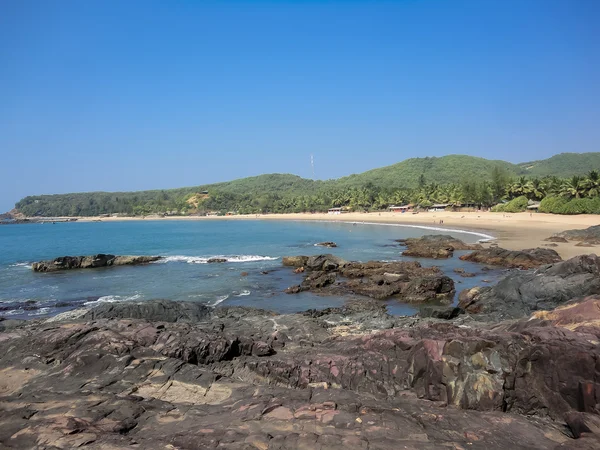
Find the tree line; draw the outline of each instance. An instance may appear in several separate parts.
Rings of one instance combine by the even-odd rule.
[[[442,184],[427,180],[421,176],[416,187],[391,189],[368,182],[361,186],[337,186],[335,181],[294,184],[282,189],[281,178],[272,187],[262,179],[260,185],[249,184],[234,191],[228,191],[225,183],[208,190],[208,195],[200,195],[200,188],[192,188],[122,193],[89,193],[37,196],[27,197],[17,203],[16,208],[28,216],[96,216],[104,214],[141,215],[160,214],[174,214],[179,215],[232,212],[242,214],[312,212],[323,212],[335,206],[357,211],[385,210],[391,206],[411,204],[423,208],[428,208],[435,204],[446,204],[452,207],[470,206],[477,209],[494,207],[496,211],[516,212],[524,210],[530,202],[541,202],[540,211],[562,214],[600,213],[600,177],[597,170],[592,170],[585,176],[575,176],[564,179],[552,176],[537,178],[512,178],[501,168],[495,167],[486,179],[480,180],[465,178],[462,182]]]

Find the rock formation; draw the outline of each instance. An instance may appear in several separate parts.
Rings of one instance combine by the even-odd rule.
[[[448,235],[426,235],[419,238],[400,239],[396,241],[408,248],[401,253],[405,256],[420,257],[442,259],[452,257],[455,250],[475,250],[484,248],[479,244],[467,244],[460,240]]]
[[[64,270],[94,268],[127,265],[136,265],[145,264],[159,260],[161,256],[117,256],[109,254],[98,254],[89,256],[65,256],[50,260],[36,262],[31,265],[34,272],[51,272]]]
[[[330,248],[336,248],[337,246],[338,245],[334,242],[328,241],[324,242],[321,242],[314,245],[317,246],[318,246]]]
[[[461,256],[461,260],[474,262],[510,268],[530,269],[544,265],[559,262],[562,260],[556,251],[548,248],[538,248],[515,251],[498,248],[486,248],[488,249],[477,250],[472,253]]]
[[[191,303],[155,302],[103,305],[77,319],[34,322],[0,333],[0,445],[4,448],[170,448],[285,449],[314,448],[341,449],[438,448],[521,449],[598,448],[600,432],[599,408],[600,366],[599,328],[559,309],[540,317],[488,326],[459,318],[454,322],[388,316],[377,302],[362,302],[339,308],[284,315],[245,308],[203,308]],[[598,296],[572,303],[580,312],[597,309]]]
[[[491,320],[501,320],[507,318],[518,318],[527,316],[534,311],[543,310],[551,310],[571,299],[600,293],[600,259],[595,255],[582,255],[562,262],[542,267],[534,271],[521,271],[510,274],[493,287],[479,287],[466,291],[461,292],[459,296],[459,306],[473,314],[481,314],[483,319],[485,315]]]
[[[389,262],[371,261],[366,263],[356,262],[349,262],[329,254],[308,257],[304,256],[282,258],[284,265],[304,268],[305,277],[301,284],[289,288],[285,291],[291,294],[306,291],[327,295],[342,295],[355,294],[378,299],[383,299],[394,297],[406,302],[413,303],[431,302],[450,303],[454,297],[455,289],[453,280],[442,273],[437,267],[427,268],[422,267],[418,262]]]
[[[586,228],[588,229],[580,229],[568,230],[555,234],[546,240],[561,238],[565,240],[563,241],[554,240],[553,242],[579,241],[584,241],[593,244],[600,244],[600,225],[597,225]]]

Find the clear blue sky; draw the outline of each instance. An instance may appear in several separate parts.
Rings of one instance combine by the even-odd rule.
[[[0,211],[10,209],[19,198],[33,194],[99,190],[130,190],[187,186],[273,172],[310,176],[309,154],[314,153],[317,178],[333,178],[393,163],[411,157],[462,153],[517,162],[547,157],[563,151],[600,151],[600,1],[457,0],[353,1],[87,1],[0,1]]]

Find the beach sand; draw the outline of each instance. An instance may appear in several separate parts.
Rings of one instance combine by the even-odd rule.
[[[285,220],[332,221],[366,223],[400,224],[440,228],[440,231],[431,231],[436,234],[443,233],[443,230],[458,230],[471,231],[493,236],[500,247],[515,250],[544,246],[544,239],[555,233],[570,229],[581,229],[600,224],[600,215],[575,215],[571,216],[536,213],[450,212],[440,212],[398,213],[394,212],[346,213],[338,215],[323,213],[272,214],[250,215],[214,216],[201,217],[195,216],[182,217],[178,216],[164,217],[157,216],[137,217],[82,217],[78,220],[82,222],[99,221],[105,222],[137,220]],[[567,243],[558,243],[554,249],[565,259],[582,254],[597,253],[600,247],[578,247],[574,241]]]

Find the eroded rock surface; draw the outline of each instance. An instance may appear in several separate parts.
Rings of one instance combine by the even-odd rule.
[[[98,310],[86,319],[65,322],[33,323],[0,334],[0,446],[7,448],[162,448],[293,449],[300,448],[379,449],[398,448],[421,449],[530,449],[593,448],[598,445],[599,339],[598,327],[564,328],[555,321],[538,318],[489,326],[467,322],[450,322],[389,317],[376,302],[297,314],[281,315],[244,308],[219,308],[209,311],[163,301],[156,307],[131,304]],[[182,311],[196,311],[187,322],[178,321]],[[156,321],[161,312],[168,313],[163,321]]]
[[[478,250],[460,257],[461,260],[509,268],[531,269],[539,267],[543,265],[550,264],[562,261],[562,259],[555,250],[544,248],[538,248],[514,251],[495,247]]]
[[[600,293],[600,259],[595,255],[583,255],[561,262],[545,266],[533,271],[516,272],[509,275],[494,286],[488,287],[478,287],[459,293],[459,306],[473,314],[481,314],[491,320],[499,320],[507,318],[517,318],[524,317],[538,310],[551,310],[563,304],[571,299]]]
[[[109,254],[97,254],[89,256],[65,256],[50,260],[36,262],[32,264],[32,270],[36,272],[51,272],[64,270],[94,268],[127,265],[136,265],[145,264],[159,260],[161,256],[117,256]]]
[[[295,266],[302,264],[303,270],[296,273],[306,273],[303,282],[299,285],[292,286],[285,291],[289,293],[297,293],[305,291],[310,291],[325,295],[343,295],[354,294],[379,299],[394,297],[409,303],[418,303],[434,301],[441,303],[450,303],[454,297],[455,289],[453,280],[445,275],[436,267],[424,268],[416,261],[389,262],[373,261],[364,263],[358,262],[349,262],[329,254],[308,257],[303,256],[283,258],[284,265]]]
[[[412,238],[397,240],[400,244],[404,245],[408,248],[401,253],[405,256],[420,257],[439,259],[451,258],[455,250],[475,250],[484,248],[479,244],[467,244],[460,240],[448,235],[426,235],[419,238]]]

